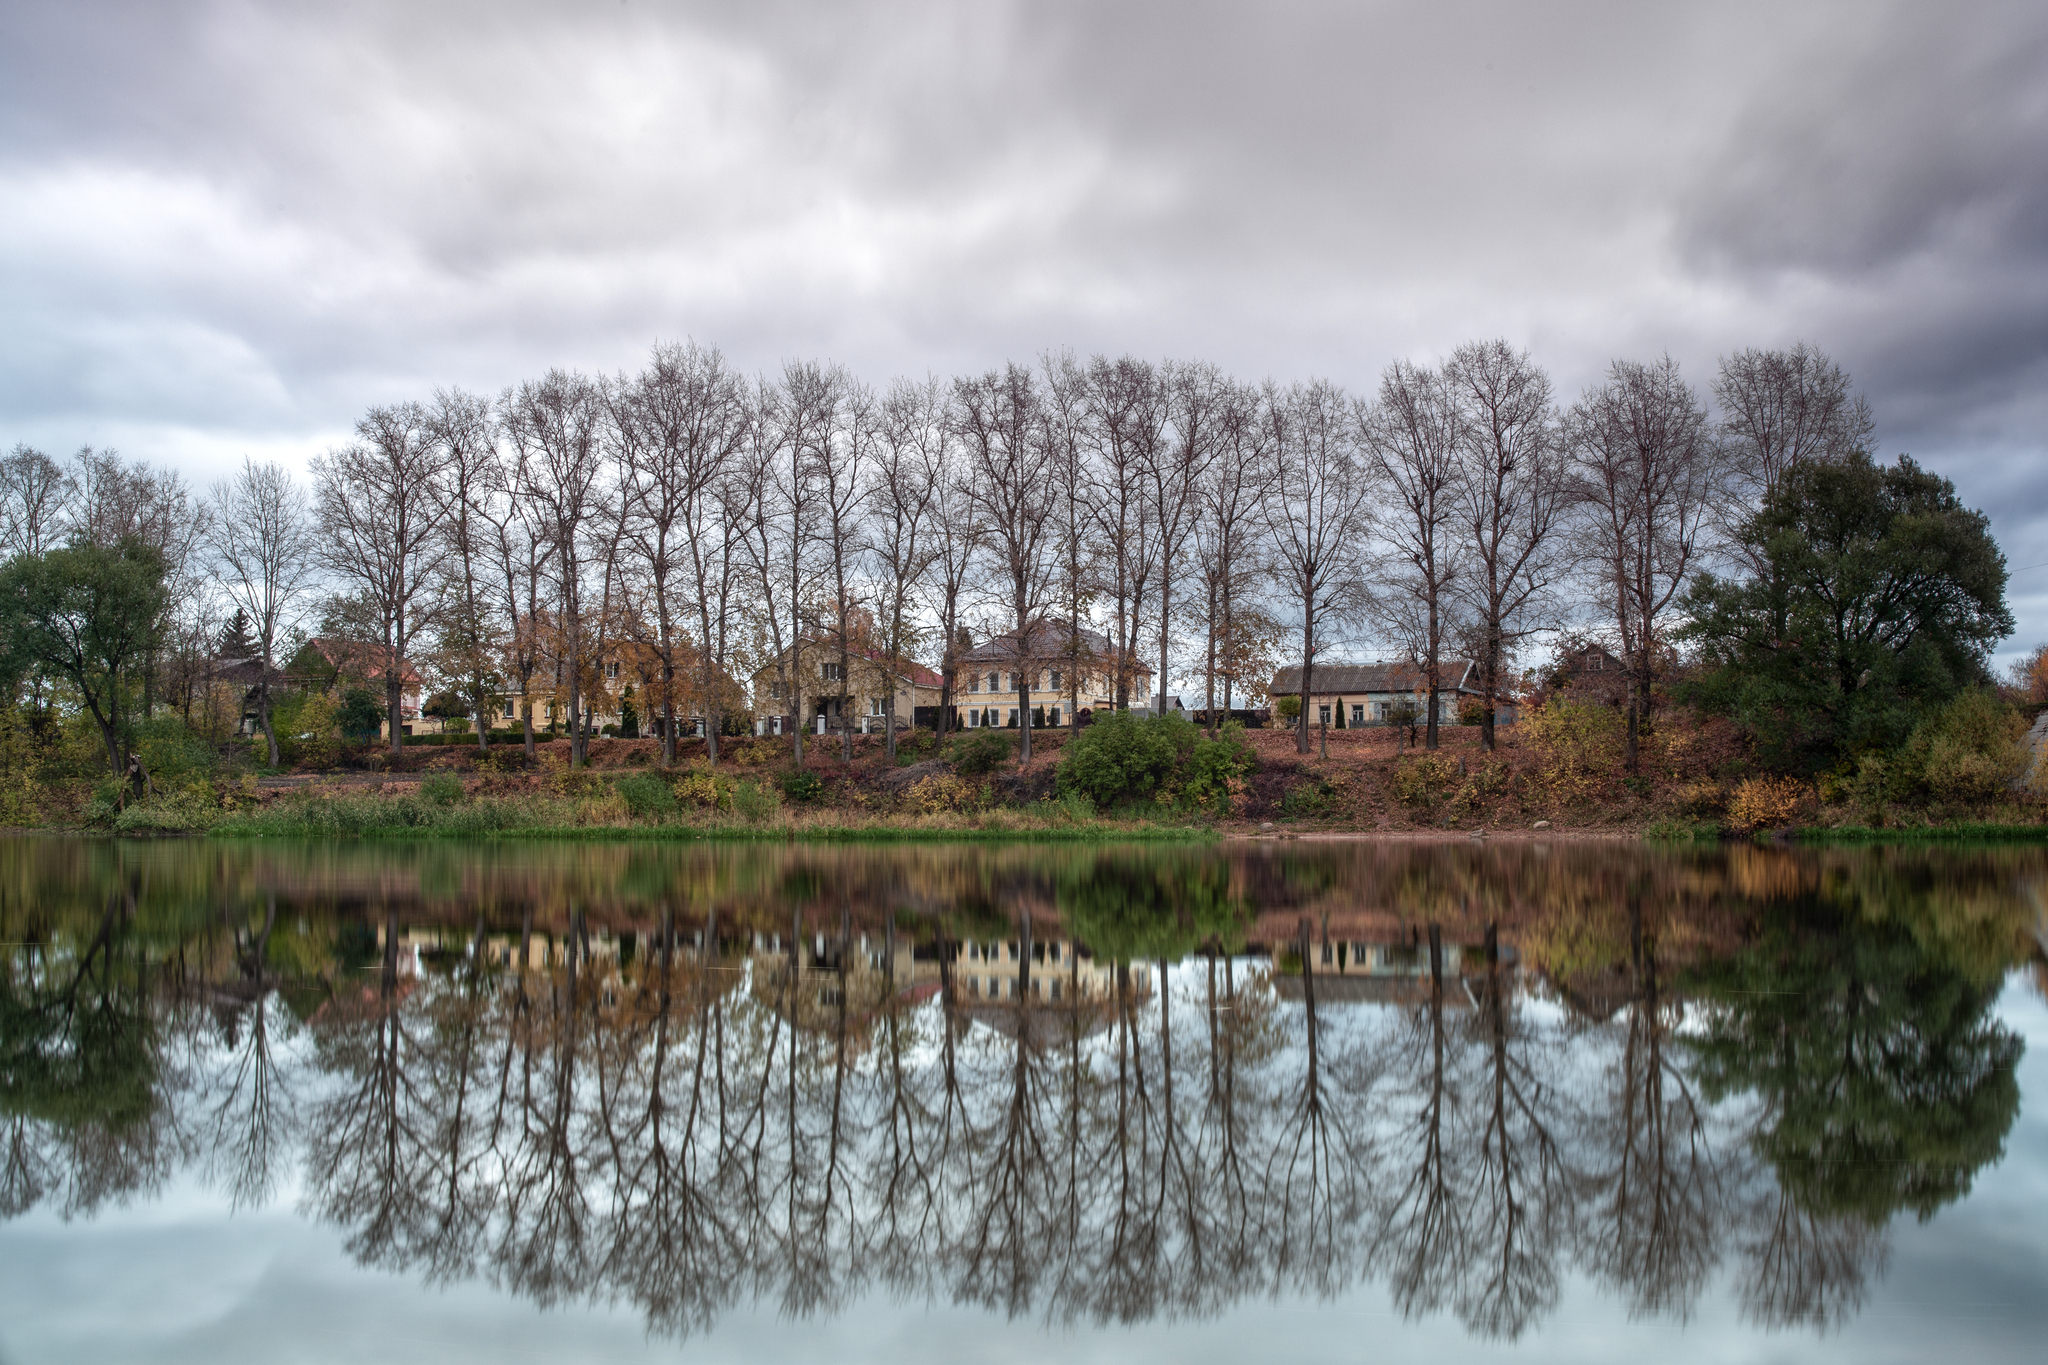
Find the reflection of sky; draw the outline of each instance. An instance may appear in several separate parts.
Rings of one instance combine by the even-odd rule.
[[[301,1218],[292,1187],[261,1210],[229,1216],[225,1199],[184,1175],[157,1197],[68,1224],[43,1207],[0,1227],[0,1362],[10,1365],[97,1360],[146,1362],[551,1361],[681,1358],[700,1361],[827,1358],[844,1365],[862,1361],[1025,1360],[1227,1362],[1286,1359],[1629,1361],[1810,1361],[2039,1360],[2048,1317],[2048,1118],[2024,1101],[2000,1164],[1978,1175],[1971,1197],[1920,1226],[1907,1217],[1893,1223],[1890,1268],[1843,1331],[1823,1339],[1801,1329],[1762,1334],[1742,1322],[1732,1293],[1707,1293],[1689,1323],[1629,1322],[1624,1301],[1571,1277],[1556,1309],[1516,1346],[1475,1339],[1450,1315],[1404,1323],[1375,1281],[1332,1303],[1242,1303],[1217,1321],[1066,1330],[965,1308],[869,1299],[832,1318],[785,1322],[771,1305],[726,1313],[709,1336],[683,1345],[648,1338],[634,1308],[543,1311],[471,1280],[439,1288],[355,1264],[336,1229]],[[2001,1017],[2028,1042],[2019,1073],[2022,1097],[2048,1095],[2048,1005],[2016,976],[1998,1006]]]

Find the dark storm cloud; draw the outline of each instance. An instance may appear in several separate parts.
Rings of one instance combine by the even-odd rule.
[[[1701,384],[1729,349],[1811,340],[1847,363],[1874,400],[1887,449],[1910,448],[1992,506],[2017,564],[2048,559],[2048,494],[2039,475],[2048,343],[2048,16],[2037,6],[1100,5],[654,5],[10,5],[0,16],[0,437],[63,447],[89,437],[210,470],[248,450],[297,458],[333,438],[363,406],[454,382],[492,389],[552,365],[630,366],[656,336],[716,340],[748,368],[828,354],[869,375],[974,369],[1055,347],[1205,355],[1247,376],[1324,374],[1363,386],[1395,355],[1433,356],[1474,335],[1530,344],[1571,394],[1616,356],[1672,352]]]

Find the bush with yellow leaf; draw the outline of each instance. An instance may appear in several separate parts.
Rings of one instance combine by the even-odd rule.
[[[1791,825],[1801,815],[1813,796],[1812,789],[1794,777],[1761,775],[1746,779],[1737,786],[1728,808],[1728,823],[1739,831]]]

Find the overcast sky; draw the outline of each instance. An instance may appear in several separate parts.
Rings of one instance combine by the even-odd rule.
[[[2048,6],[1939,4],[1571,5],[655,4],[48,4],[9,0],[0,12],[0,434],[62,454],[87,441],[181,468],[202,485],[246,453],[304,463],[368,407],[456,383],[491,391],[550,367],[631,368],[656,338],[715,342],[746,369],[774,369],[784,357],[834,358],[866,377],[980,369],[1054,348],[1209,358],[1248,378],[1324,376],[1365,387],[1393,357],[1435,358],[1466,339],[1499,336],[1532,348],[1570,398],[1613,357],[1673,354],[1702,388],[1728,350],[1812,341],[1848,367],[1874,404],[1884,453],[1912,451],[1989,511],[2014,567],[2048,561]],[[2048,637],[2048,569],[2015,574],[2016,649]]]

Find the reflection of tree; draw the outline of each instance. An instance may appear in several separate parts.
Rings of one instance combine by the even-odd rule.
[[[267,948],[277,920],[275,895],[266,898],[261,926],[251,931],[237,925],[234,935],[234,978],[215,987],[216,1012],[230,1060],[201,1111],[200,1147],[207,1153],[208,1172],[228,1189],[232,1207],[257,1206],[267,1201],[283,1176],[282,1165],[293,1149],[294,1103],[274,1052],[274,982],[267,969]]]
[[[431,1192],[431,1131],[425,1122],[432,1102],[416,1088],[408,1069],[414,1052],[411,1031],[400,1007],[398,967],[399,933],[395,911],[386,911],[384,951],[375,989],[337,1000],[332,1025],[318,1032],[323,1066],[348,1082],[312,1109],[306,1158],[308,1201],[326,1217],[354,1228],[350,1252],[370,1264],[404,1265],[431,1225],[423,1220]]]
[[[1758,942],[1739,956],[1700,974],[1718,1004],[1697,1047],[1702,1091],[1712,1101],[1750,1092],[1761,1100],[1751,1145],[1776,1175],[1775,1188],[1759,1196],[1748,1235],[1745,1306],[1764,1321],[1833,1324],[1856,1310],[1870,1267],[1883,1259],[1882,1225],[1897,1211],[1911,1210],[1923,1218],[1967,1192],[1977,1171],[1998,1158],[2020,1102],[2015,1069],[2024,1044],[1989,1014],[2003,973],[1943,951],[1940,933],[1852,900],[1851,908],[1811,901],[1791,913],[1770,915]]]
[[[1439,1308],[1455,1272],[1469,1261],[1467,1211],[1453,1193],[1456,1176],[1451,1169],[1453,1084],[1447,1073],[1443,951],[1440,925],[1428,927],[1429,973],[1426,1001],[1417,1012],[1420,1060],[1415,1113],[1395,1131],[1397,1150],[1413,1151],[1406,1170],[1394,1181],[1372,1250],[1372,1261],[1387,1272],[1394,1301],[1408,1314]],[[1304,938],[1302,957],[1308,973],[1309,945]]]
[[[1559,1292],[1557,1254],[1574,1218],[1574,1187],[1558,1134],[1555,1091],[1540,1076],[1530,1056],[1530,1042],[1517,1025],[1516,1008],[1500,958],[1496,931],[1489,925],[1485,942],[1486,972],[1476,1029],[1482,1050],[1480,1121],[1472,1135],[1464,1197],[1470,1250],[1460,1271],[1459,1315],[1484,1335],[1513,1339],[1556,1303]]]
[[[1603,1109],[1594,1116],[1593,1144],[1597,1152],[1595,1197],[1590,1201],[1588,1261],[1596,1274],[1629,1290],[1635,1312],[1688,1316],[1716,1259],[1722,1180],[1700,1104],[1670,1048],[1672,1027],[1682,1006],[1661,996],[1655,938],[1645,930],[1640,900],[1631,896],[1628,907],[1631,937],[1630,968],[1635,989],[1624,1006],[1621,1053],[1606,1077]]]
[[[1350,1246],[1358,1220],[1358,1175],[1362,1154],[1355,1151],[1322,1059],[1322,1023],[1318,1011],[1310,925],[1305,919],[1300,923],[1298,949],[1302,969],[1304,1066],[1300,1088],[1283,1111],[1264,1174],[1274,1272],[1280,1281],[1324,1294],[1334,1292],[1351,1261]],[[1351,1088],[1364,1094],[1370,1083],[1358,1082]]]
[[[144,959],[133,932],[135,898],[132,883],[110,887],[88,937],[78,940],[30,938],[0,977],[0,1115],[6,1121],[6,1154],[0,1170],[0,1216],[14,1216],[59,1190],[66,1218],[157,1186],[182,1154],[157,1030],[151,1017]]]
[[[1212,1315],[1251,1295],[1343,1291],[1372,1269],[1407,1309],[1450,1308],[1477,1333],[1515,1337],[1554,1305],[1567,1269],[1621,1286],[1639,1311],[1686,1313],[1721,1251],[1739,1249],[1745,1309],[1760,1320],[1825,1325],[1851,1313],[1883,1257],[1883,1218],[1960,1197],[2013,1122],[2017,1044],[1988,1011],[2010,947],[2001,881],[1771,850],[1536,864],[1522,851],[1384,850],[1251,854],[1189,850],[904,852],[752,851],[717,857],[507,853],[510,872],[440,852],[397,851],[389,883],[373,884],[353,851],[325,853],[362,895],[339,910],[246,880],[225,895],[194,874],[173,897],[117,859],[76,879],[109,894],[53,920],[25,914],[0,876],[12,952],[0,990],[0,1209],[88,1209],[204,1151],[231,1203],[255,1202],[303,1150],[307,1202],[363,1259],[439,1279],[479,1275],[535,1301],[629,1301],[663,1335],[699,1332],[748,1299],[798,1314],[830,1313],[866,1287],[1070,1323]],[[1443,941],[1419,980],[1333,978],[1304,941],[1299,1007],[1279,1001],[1284,978],[1239,956],[1250,893],[1355,937],[1362,886],[1466,945],[1462,980]],[[1509,919],[1534,900],[1574,1024],[1518,1000],[1513,957],[1473,949],[1487,912]],[[956,935],[1019,945],[1013,998],[964,998],[953,976]],[[292,977],[312,941],[335,945],[340,983],[293,1048],[280,1007],[309,1010],[327,988]],[[1083,959],[1033,951],[1054,911],[1097,958],[1110,998],[1082,1001]],[[550,967],[526,967],[535,918],[569,906]],[[398,972],[401,927],[443,939],[417,976]],[[1703,944],[1737,922],[1760,926],[1740,956],[1716,968]],[[1730,889],[1788,910],[1759,918],[1696,910]],[[883,937],[882,971],[853,980],[855,931]],[[1757,1121],[1748,1145],[1709,1143],[1711,1123]],[[701,952],[678,951],[677,910],[686,903]],[[898,976],[898,929],[916,940],[912,981]],[[606,917],[636,895],[659,920]],[[309,939],[289,926],[309,918],[343,931]],[[1413,991],[1404,1010],[1354,1003]]]

